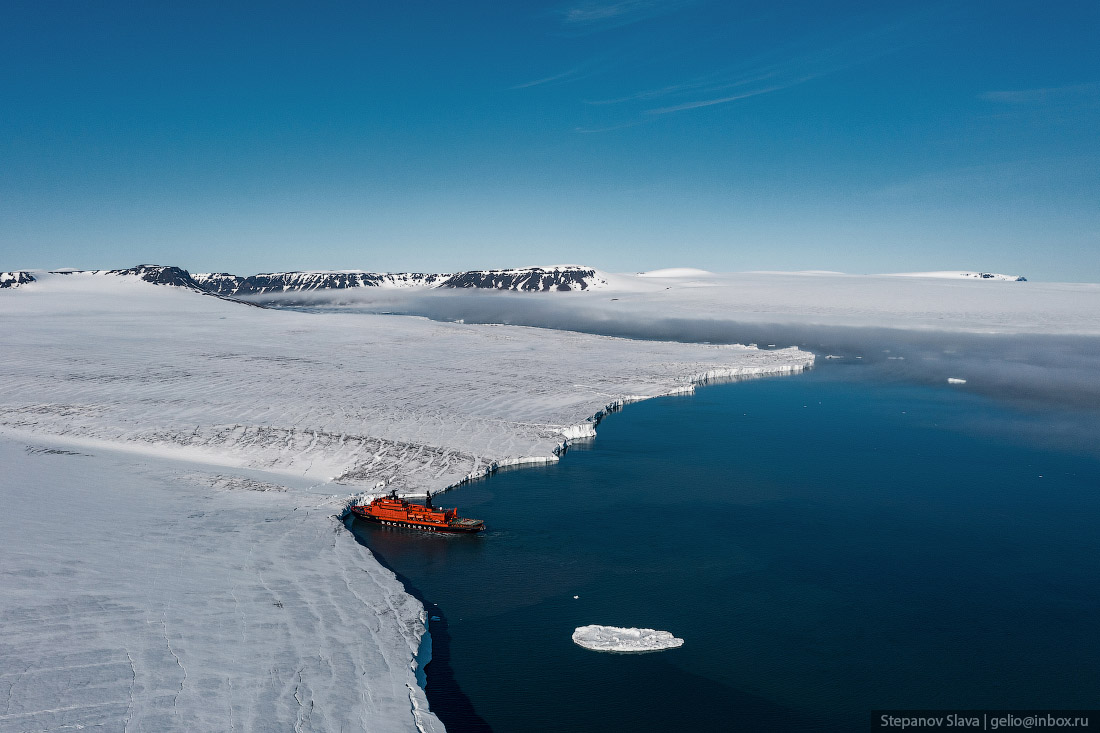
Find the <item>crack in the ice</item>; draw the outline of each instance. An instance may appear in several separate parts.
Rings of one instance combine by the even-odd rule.
[[[175,694],[173,698],[173,710],[175,711],[178,698],[184,689],[187,677],[187,671],[180,659],[172,648],[168,636],[166,626],[166,611],[162,616],[162,630],[166,645],[168,650],[173,657],[183,673],[183,677],[180,683],[180,688]]]
[[[28,664],[26,668],[22,672],[17,674],[16,679],[12,681],[9,687],[5,708],[5,715],[10,714],[10,707],[12,700],[14,687],[19,681],[31,668],[32,664]]]
[[[234,711],[233,704],[234,696],[233,694],[232,677],[227,675],[227,681],[229,692],[229,696],[227,702],[229,710],[229,719],[231,730],[235,730]]]
[[[304,683],[302,675],[302,667],[295,672],[298,680],[293,693],[293,696],[300,708],[294,727],[295,733],[299,733],[309,721],[311,717],[314,705],[314,701],[310,697],[308,709],[299,696],[299,690]]]
[[[136,684],[136,669],[133,658],[127,649],[126,653],[132,672],[132,678],[128,692],[129,698],[127,716],[124,725],[124,733],[128,730],[130,724],[133,718],[134,710],[134,691]]]

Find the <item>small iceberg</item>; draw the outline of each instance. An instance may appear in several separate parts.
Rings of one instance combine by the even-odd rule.
[[[947,379],[948,384],[966,384],[967,380],[965,379],[952,377]]]
[[[632,653],[659,651],[683,646],[684,640],[673,636],[670,632],[644,628],[625,628],[595,625],[577,627],[572,636],[573,642],[582,647],[596,651]]]

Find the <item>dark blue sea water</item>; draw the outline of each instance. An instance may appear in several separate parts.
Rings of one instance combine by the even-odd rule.
[[[557,465],[504,472],[441,496],[439,502],[486,521],[490,529],[477,537],[449,537],[356,525],[356,534],[428,604],[437,656],[427,669],[429,701],[452,732],[473,731],[849,730],[866,728],[870,710],[882,708],[1090,708],[1100,697],[1100,458],[1030,445],[1006,427],[1058,422],[1053,412],[1021,412],[953,388],[889,384],[864,380],[858,367],[841,365],[798,376],[705,387],[693,395],[633,404],[603,421],[592,444],[572,448]],[[593,623],[666,629],[687,640],[681,649],[645,655],[598,654],[575,646],[569,637],[576,626]]]

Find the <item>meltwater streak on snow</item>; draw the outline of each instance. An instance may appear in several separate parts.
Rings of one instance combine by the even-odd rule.
[[[572,636],[574,643],[587,649],[597,651],[627,653],[651,652],[680,647],[685,643],[683,639],[675,637],[669,632],[645,628],[629,628],[595,625],[588,625],[576,628]]]
[[[564,441],[592,434],[593,418],[608,408],[648,396],[690,391],[695,377],[790,373],[813,363],[806,352],[634,341],[537,329],[446,324],[416,318],[354,314],[307,314],[246,307],[184,289],[152,285],[132,276],[32,273],[38,280],[0,291],[0,448],[3,459],[0,565],[6,572],[1,602],[0,677],[10,693],[0,721],[2,731],[99,724],[130,729],[308,729],[441,730],[417,682],[415,661],[424,626],[424,610],[335,520],[350,491],[380,486],[413,493],[440,489],[504,465],[553,460]]]

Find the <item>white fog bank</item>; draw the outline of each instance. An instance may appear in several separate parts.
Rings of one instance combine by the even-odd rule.
[[[632,338],[708,343],[750,343],[807,349],[829,360],[866,365],[881,378],[942,385],[950,377],[966,379],[966,390],[1001,399],[1100,409],[1100,284],[1019,282],[992,279],[842,275],[838,273],[743,273],[724,275],[681,269],[658,277],[608,276],[609,288],[596,292],[546,293],[512,293],[424,290],[401,293],[335,291],[305,299],[291,294],[276,302],[357,311],[408,313],[440,320],[523,325]]]

